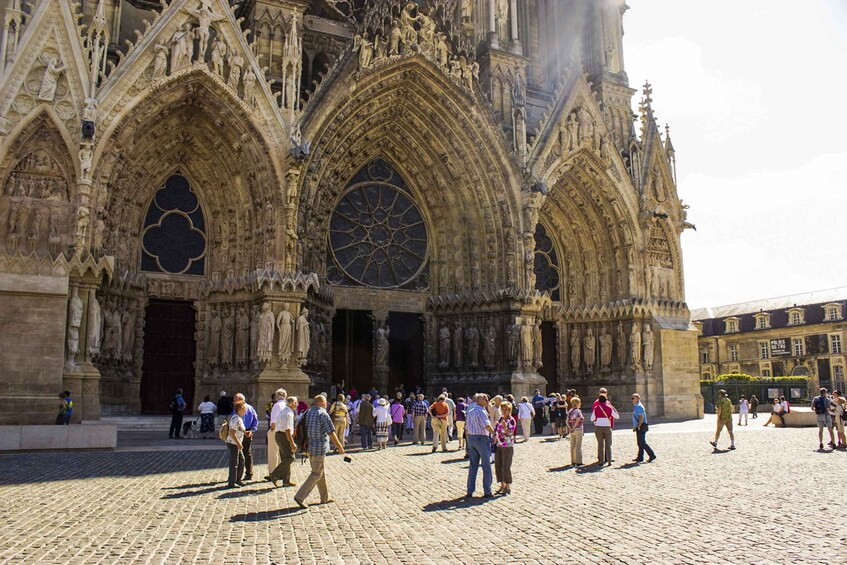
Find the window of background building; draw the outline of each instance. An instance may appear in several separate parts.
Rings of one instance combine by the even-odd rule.
[[[795,311],[791,313],[790,322],[791,325],[800,325],[802,322],[802,317],[800,312],[799,311]]]
[[[711,380],[711,374],[709,373],[704,373],[703,376],[703,380]]]
[[[763,377],[770,378],[771,376],[771,370],[769,369],[763,369],[761,372],[761,376]]]
[[[702,364],[706,364],[710,363],[709,356],[709,351],[707,350],[703,350],[702,353]]]
[[[836,307],[828,307],[827,310],[826,320],[830,321],[839,319],[838,318],[838,308]]]
[[[767,329],[769,326],[768,317],[764,315],[759,315],[761,316],[756,317],[756,328],[759,329]]]
[[[833,375],[835,383],[835,388],[844,391],[844,367],[841,365],[834,365],[833,368]]]
[[[769,343],[767,342],[759,342],[759,349],[760,359],[768,359],[769,357]]]
[[[842,353],[840,335],[830,335],[830,353]]]
[[[733,333],[738,331],[737,321],[733,320],[729,320],[727,323],[727,332],[729,333]]]
[[[737,362],[738,360],[738,346],[735,344],[733,344],[729,346],[729,357],[731,362]]]
[[[804,356],[804,343],[802,338],[799,339],[795,338],[792,341],[792,347],[794,356]]]

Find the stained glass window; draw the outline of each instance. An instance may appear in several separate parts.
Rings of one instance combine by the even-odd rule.
[[[206,244],[205,223],[199,200],[192,190],[187,179],[180,175],[175,175],[170,177],[156,193],[148,208],[145,219],[142,237],[142,248],[141,271],[177,274],[204,275],[205,271]]]
[[[534,270],[536,277],[536,289],[540,291],[549,291],[552,300],[561,301],[561,276],[557,254],[554,245],[543,224],[539,222],[536,227],[535,236],[535,253]]]

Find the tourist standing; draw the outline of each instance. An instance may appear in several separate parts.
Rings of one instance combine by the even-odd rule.
[[[531,403],[529,402],[527,397],[523,396],[518,406],[518,416],[521,426],[524,442],[528,442],[531,434],[531,426],[532,420],[535,416],[535,410]]]
[[[611,451],[612,441],[612,431],[615,419],[619,418],[619,415],[614,407],[610,403],[605,395],[601,394],[595,402],[591,416],[591,421],[594,422],[594,431],[597,442],[598,465],[606,464],[610,466],[612,462],[612,455]]]
[[[750,408],[751,414],[753,419],[757,419],[757,409],[759,404],[759,400],[758,399],[755,395],[751,395],[750,404]]]
[[[311,470],[310,474],[294,497],[295,502],[302,508],[309,507],[305,501],[316,485],[318,488],[321,505],[333,502],[329,495],[325,475],[325,463],[326,455],[329,450],[329,438],[341,454],[345,453],[344,447],[335,433],[331,419],[326,411],[327,402],[325,396],[319,395],[314,398],[314,404],[303,416],[308,445],[309,458]]]
[[[648,462],[652,462],[656,459],[656,455],[646,441],[646,435],[648,427],[646,411],[641,401],[639,394],[635,393],[632,395],[633,409],[632,418],[633,426],[633,430],[636,434],[638,450],[637,456],[634,460],[634,462],[642,463],[645,451],[648,457]]]
[[[370,394],[362,394],[362,401],[359,406],[357,420],[360,432],[361,446],[362,450],[367,450],[372,449],[373,445],[374,408],[370,401]]]
[[[58,395],[59,400],[58,411],[55,421],[55,425],[65,425],[68,406],[66,401],[64,392],[60,392]]]
[[[175,393],[170,402],[169,407],[172,417],[169,432],[169,439],[180,439],[180,431],[182,426],[183,412],[186,406],[186,403],[182,395],[183,391],[180,387]]]
[[[833,430],[833,423],[830,411],[832,401],[827,397],[827,388],[819,388],[819,396],[815,397],[812,402],[812,409],[816,415],[818,431],[819,445],[819,450],[823,450],[823,430],[825,427],[828,431],[830,439],[829,446],[835,449],[835,438]]]
[[[460,396],[456,404],[456,418],[455,422],[457,431],[458,445],[458,449],[461,450],[465,448],[465,425],[467,405],[464,398]]]
[[[495,470],[496,478],[500,485],[496,494],[510,494],[511,490],[512,478],[511,468],[513,460],[516,431],[516,422],[512,415],[512,406],[508,401],[500,404],[500,418],[494,430],[494,443],[496,447],[495,456]]]
[[[403,436],[404,420],[406,411],[403,402],[402,398],[395,398],[392,403],[390,409],[391,419],[392,425],[391,434],[393,438],[393,442],[395,446],[401,441]]]
[[[418,394],[416,400],[412,405],[412,412],[414,420],[413,444],[418,443],[424,445],[426,438],[426,423],[428,407],[423,394]]]
[[[215,425],[214,418],[216,410],[216,404],[210,401],[210,395],[206,395],[203,402],[198,407],[198,411],[200,415],[200,431],[202,439],[208,439],[213,437],[215,432]]]
[[[443,394],[445,397],[445,402],[447,405],[449,410],[447,422],[447,442],[452,441],[455,428],[454,428],[456,405],[451,397],[449,392],[445,389],[443,389]]]
[[[405,427],[408,434],[413,437],[412,443],[414,443],[414,415],[412,410],[412,406],[416,399],[414,393],[410,393],[404,404],[406,415],[406,423]]]
[[[535,414],[534,419],[535,435],[539,435],[543,434],[544,424],[545,426],[544,415],[545,398],[540,393],[539,389],[535,389],[533,399],[532,397],[532,402]]]
[[[276,433],[274,437],[279,454],[279,463],[265,478],[273,483],[275,487],[279,487],[279,481],[282,481],[283,485],[287,487],[297,485],[291,479],[291,466],[295,459],[296,447],[294,439],[295,412],[297,407],[298,401],[297,397],[288,397],[285,402],[285,407],[279,411],[275,425]]]
[[[68,390],[63,391],[66,408],[63,418],[63,425],[69,425],[71,420],[74,406],[74,403],[71,396],[71,392]]]
[[[280,411],[286,407],[287,391],[281,388],[274,393],[275,401],[274,405],[271,410],[270,428],[267,434],[267,467],[269,473],[276,468],[280,460],[280,454],[275,435],[276,433],[276,422],[279,416]]]
[[[244,457],[244,475],[243,480],[252,480],[253,468],[252,443],[254,435],[258,428],[258,416],[253,406],[246,402],[246,398],[242,393],[237,393],[234,397],[235,403],[239,402],[245,404],[245,413],[242,418],[245,429],[244,436],[242,442],[242,450]]]
[[[448,451],[446,442],[448,425],[449,412],[449,408],[446,402],[446,395],[442,393],[438,398],[436,402],[430,407],[430,411],[433,433],[432,453],[436,452],[439,441],[440,441],[443,453]]]
[[[837,448],[842,449],[847,449],[847,438],[845,438],[845,430],[844,423],[847,412],[847,402],[838,389],[833,392],[834,399],[832,401],[834,410],[833,421],[835,427],[838,440],[838,444]]]
[[[582,442],[584,430],[584,416],[581,410],[581,398],[574,396],[571,400],[571,410],[569,411],[567,423],[570,437],[570,454],[572,466],[579,466],[583,465],[582,448]]]
[[[390,408],[387,400],[383,397],[378,400],[377,405],[374,409],[375,431],[378,450],[387,449],[387,446],[392,418]]]
[[[346,445],[345,438],[348,420],[349,411],[344,394],[338,394],[336,398],[329,410],[329,414],[333,422],[335,432],[340,441]]]
[[[743,425],[748,425],[749,402],[743,394],[739,399],[738,426],[742,425],[742,420],[744,421]]]
[[[233,413],[227,418],[228,432],[226,442],[229,456],[228,487],[231,488],[243,486],[243,482],[239,478],[243,474],[244,468],[243,442],[245,427],[242,418],[246,411],[246,405],[240,402],[233,405]]]
[[[491,491],[492,477],[490,456],[491,452],[491,436],[494,432],[487,409],[488,403],[488,396],[479,392],[474,398],[474,403],[469,406],[466,415],[466,428],[468,449],[470,461],[467,484],[466,497],[472,497],[476,486],[476,478],[480,467],[482,467],[483,477],[483,490],[485,498],[491,498],[493,495]]]
[[[717,415],[717,427],[714,439],[710,444],[717,450],[717,443],[723,428],[726,428],[730,438],[731,443],[729,449],[735,450],[734,434],[732,427],[732,405],[727,393],[725,390],[720,390],[718,394],[719,397],[716,405]]]

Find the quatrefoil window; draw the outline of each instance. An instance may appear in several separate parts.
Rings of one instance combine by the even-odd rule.
[[[148,208],[142,236],[142,248],[141,267],[142,271],[176,274],[203,275],[205,271],[206,244],[205,223],[199,200],[193,192],[187,179],[180,175],[172,175],[157,192]]]
[[[561,292],[561,274],[557,254],[554,245],[543,224],[539,222],[536,226],[535,237],[535,247],[534,270],[536,277],[536,289],[540,291],[550,291],[551,299],[555,301],[559,301]]]

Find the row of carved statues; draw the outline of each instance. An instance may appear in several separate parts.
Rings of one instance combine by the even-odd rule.
[[[6,250],[11,253],[22,252],[26,254],[40,252],[46,247],[52,256],[57,256],[62,252],[63,244],[63,237],[62,218],[68,214],[64,206],[54,207],[34,200],[19,198],[11,198],[8,202],[8,211],[6,231]]]
[[[613,348],[617,361],[617,366],[621,371],[627,368],[652,370],[654,361],[655,337],[649,322],[643,323],[643,332],[638,321],[632,322],[628,338],[622,321],[617,321],[614,338],[604,325],[600,325],[599,334],[595,335],[593,326],[589,325],[582,331],[580,326],[575,325],[571,328],[569,336],[569,357],[571,373],[575,375],[585,374],[590,375],[594,374],[599,360],[599,372],[610,372],[612,368]]]
[[[498,335],[496,324],[492,321],[480,324],[474,321],[455,320],[451,322],[442,321],[438,331],[438,366],[440,370],[493,370],[497,367]],[[508,326],[506,331],[507,349],[507,359],[511,368],[519,368],[526,371],[535,371],[542,366],[542,345],[540,321],[524,318]]]
[[[108,295],[97,298],[91,290],[90,295],[81,297],[79,287],[73,286],[68,306],[67,339],[67,365],[71,368],[76,366],[82,347],[86,348],[89,359],[94,360],[97,364],[122,365],[133,362],[136,356],[135,348],[139,308],[136,299],[114,295]],[[83,318],[86,306],[88,310],[85,327],[87,334],[81,335]]]

